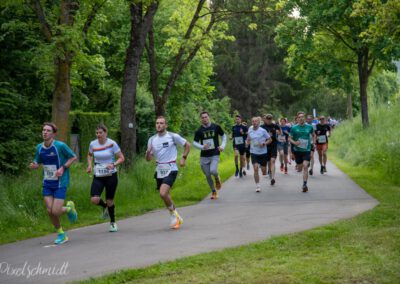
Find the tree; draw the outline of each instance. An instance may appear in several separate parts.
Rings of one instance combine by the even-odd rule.
[[[58,5],[46,3],[43,7],[41,0],[29,0],[30,6],[36,15],[41,27],[44,38],[48,45],[53,48],[54,81],[54,86],[52,102],[52,120],[58,127],[58,139],[66,141],[68,132],[68,120],[71,107],[71,99],[72,95],[71,88],[71,68],[74,56],[78,48],[78,44],[88,32],[97,12],[104,4],[107,0],[84,2],[80,3],[73,0],[61,0]],[[77,14],[81,8],[80,5],[85,5],[90,7],[87,11],[87,15],[81,14],[83,19],[85,15],[87,19],[83,22],[76,23]]]
[[[283,1],[288,12],[289,13],[296,9],[300,13],[300,17],[288,21],[288,23],[298,21],[297,25],[291,25],[298,29],[289,31],[293,39],[291,44],[302,50],[302,54],[314,52],[315,45],[303,43],[310,42],[316,37],[325,36],[331,37],[335,41],[335,45],[328,48],[328,46],[322,47],[331,54],[327,59],[332,56],[339,54],[338,62],[341,62],[342,66],[350,63],[356,65],[358,77],[362,119],[363,126],[367,127],[369,123],[368,114],[368,101],[367,90],[369,78],[375,66],[378,65],[385,69],[389,69],[393,68],[392,61],[400,56],[399,42],[393,40],[394,30],[389,27],[386,31],[390,33],[382,33],[380,27],[385,18],[377,16],[387,10],[389,6],[398,10],[392,13],[396,14],[400,12],[399,5],[394,4],[395,1],[386,1],[384,2],[372,0],[344,1],[292,0]],[[400,18],[393,17],[388,27],[400,26]],[[339,50],[347,52],[336,52]]]
[[[139,69],[147,35],[152,25],[153,19],[158,7],[158,1],[134,1],[130,3],[131,29],[129,41],[129,45],[126,51],[126,56],[124,66],[124,73],[121,97],[121,123],[120,127],[121,131],[121,147],[126,159],[125,166],[130,167],[137,149],[136,126],[136,97]]]

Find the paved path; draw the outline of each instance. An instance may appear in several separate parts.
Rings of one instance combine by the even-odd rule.
[[[119,221],[119,233],[109,233],[107,224],[100,224],[69,231],[70,242],[60,246],[53,246],[54,235],[31,239],[11,244],[0,246],[0,283],[62,283],[97,276],[130,267],[141,267],[182,257],[263,240],[272,236],[301,231],[333,222],[340,219],[349,218],[374,207],[378,202],[372,198],[333,165],[329,163],[327,167],[328,173],[324,175],[317,173],[309,179],[309,193],[302,193],[300,189],[302,183],[300,173],[295,173],[292,166],[288,176],[278,172],[276,186],[270,187],[268,178],[261,177],[262,192],[256,194],[252,173],[241,179],[231,178],[223,184],[219,199],[214,201],[207,198],[198,204],[178,209],[185,222],[179,231],[168,229],[169,216],[166,210],[161,210]],[[55,268],[50,274],[64,274],[50,276],[34,275],[39,264],[43,273],[45,268]],[[30,270],[33,276],[28,278]],[[21,275],[7,275],[12,273]]]

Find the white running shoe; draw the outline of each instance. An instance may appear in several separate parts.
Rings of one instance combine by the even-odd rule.
[[[183,219],[178,213],[175,209],[171,214],[170,224],[170,228],[173,229],[179,229],[181,224],[183,224]]]
[[[258,184],[256,187],[256,192],[260,192],[260,186]]]

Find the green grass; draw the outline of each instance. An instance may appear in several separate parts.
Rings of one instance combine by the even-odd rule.
[[[0,176],[0,226],[1,230],[0,239],[0,244],[7,243],[52,233],[54,229],[50,222],[43,202],[42,191],[41,170],[29,172],[19,177],[10,177]],[[119,172],[119,183],[115,199],[117,220],[126,217],[142,214],[151,210],[165,207],[158,194],[153,176],[155,163],[149,163],[140,158],[135,163],[134,169],[129,172]],[[100,217],[100,207],[90,204],[90,189],[92,177],[85,173],[85,164],[74,164],[71,168],[71,184],[67,192],[67,200],[72,200],[76,203],[79,216],[78,224],[70,225],[66,216],[61,217],[63,228],[67,229],[104,222]],[[199,150],[193,149],[187,160],[187,166],[180,169],[179,175],[173,188],[172,196],[177,206],[182,206],[195,203],[203,199],[210,191],[207,183],[200,169],[199,156]],[[233,154],[232,147],[228,147],[222,155],[219,170],[221,178],[225,180],[233,174]]]
[[[349,122],[335,131],[331,141],[329,156],[334,163],[372,196],[379,200],[379,205],[373,209],[358,216],[304,232],[276,237],[250,245],[184,258],[175,261],[154,265],[146,268],[125,270],[103,277],[89,280],[81,283],[399,283],[400,275],[400,188],[395,177],[388,177],[387,168],[361,163],[357,160],[351,160],[348,155],[362,154],[365,147],[370,148],[368,155],[378,156],[377,152],[386,150],[379,146],[390,141],[380,141],[376,143],[377,147],[372,147],[357,136],[348,142],[345,138],[355,135],[347,131],[362,131],[351,127]],[[371,127],[378,128],[375,124],[381,122],[374,119],[377,113],[372,113]],[[358,149],[354,142],[360,147],[357,153],[350,153],[343,148]],[[381,132],[375,133],[368,131],[369,135],[376,135],[370,141],[376,141]],[[390,134],[384,138],[390,140]],[[353,123],[358,124],[357,117]],[[343,156],[344,151],[349,153]]]

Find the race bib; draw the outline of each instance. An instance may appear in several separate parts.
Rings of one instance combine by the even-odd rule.
[[[318,143],[323,144],[327,143],[327,140],[326,135],[321,135],[319,136],[318,137]]]
[[[168,176],[169,175],[171,171],[171,168],[170,164],[158,164],[156,169],[157,173],[157,178],[160,179],[161,179]]]
[[[55,165],[43,165],[44,173],[44,180],[58,180],[58,177],[56,176],[57,166]]]
[[[215,149],[214,139],[205,139],[207,140],[203,140],[203,145],[209,145],[209,148],[206,150],[210,150]]]
[[[282,142],[282,143],[286,142],[286,138],[285,135],[278,135],[278,141]]]
[[[95,171],[95,176],[98,177],[110,176],[112,175],[112,171],[107,168],[106,165],[102,164],[96,164],[94,169]]]
[[[305,139],[301,139],[297,140],[301,143],[296,147],[303,149],[308,149],[309,140]]]
[[[235,145],[239,145],[244,144],[244,142],[243,137],[234,137],[235,141]]]

